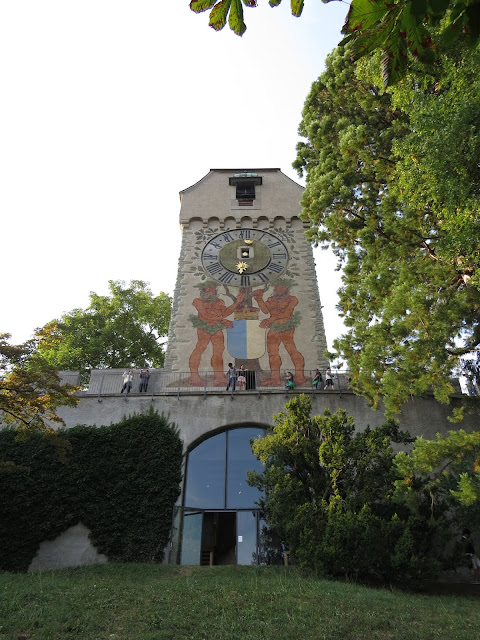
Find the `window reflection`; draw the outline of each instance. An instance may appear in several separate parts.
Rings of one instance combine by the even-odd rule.
[[[226,431],[204,441],[189,453],[186,477],[185,500],[185,506],[192,507],[201,507],[205,509],[225,509],[225,483]]]
[[[258,560],[259,564],[270,565],[279,565],[284,563],[284,554],[286,548],[277,534],[273,530],[269,528],[267,524],[263,519],[259,519],[259,555]]]
[[[251,449],[250,440],[256,438],[260,435],[264,435],[264,430],[252,428],[243,428],[241,429],[233,429],[228,432],[227,465],[227,508],[245,508],[254,507],[260,496],[257,487],[250,487],[247,483],[247,471],[255,470],[262,471],[262,465],[253,454]]]
[[[251,450],[250,440],[266,433],[263,429],[255,428],[238,428],[223,432],[207,439],[197,446],[189,453],[187,461],[185,495],[184,506],[205,509],[231,509],[255,507],[260,495],[258,489],[247,484],[247,471],[256,470],[261,471],[262,467],[261,463],[256,459]]]

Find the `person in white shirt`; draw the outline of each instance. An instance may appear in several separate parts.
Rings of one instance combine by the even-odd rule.
[[[123,385],[121,390],[121,394],[122,393],[126,390],[129,394],[132,387],[133,379],[133,370],[128,370],[130,371],[125,371],[123,374]]]
[[[334,380],[332,372],[329,370],[327,370],[325,375],[326,379],[324,390],[328,388],[329,387],[331,387],[332,391],[334,388]]]

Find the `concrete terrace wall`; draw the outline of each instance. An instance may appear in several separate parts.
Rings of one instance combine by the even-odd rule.
[[[263,390],[261,394],[256,392],[214,393],[193,393],[182,395],[142,395],[133,393],[124,397],[116,395],[99,397],[82,395],[77,408],[63,407],[58,412],[70,428],[78,424],[102,426],[116,423],[126,416],[148,412],[152,407],[160,413],[165,413],[177,426],[186,451],[193,445],[214,432],[233,426],[259,425],[268,426],[273,424],[272,416],[282,411],[286,402],[296,394],[289,392]],[[451,405],[440,404],[431,396],[424,398],[413,398],[405,405],[399,418],[401,428],[408,431],[413,435],[433,439],[438,432],[444,434],[458,426],[448,421],[448,417],[461,398],[460,394],[453,396]],[[364,399],[355,395],[350,391],[334,391],[311,393],[313,414],[323,414],[325,407],[333,412],[341,408],[354,418],[357,429],[362,430],[368,426],[375,427],[385,422],[382,410],[373,411]],[[472,430],[479,427],[478,416],[468,416],[458,427]]]

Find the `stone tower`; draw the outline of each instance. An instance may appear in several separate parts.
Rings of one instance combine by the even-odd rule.
[[[325,370],[329,365],[324,353],[327,348],[312,249],[305,237],[306,224],[299,217],[303,188],[277,169],[213,169],[197,183],[181,192],[180,222],[182,229],[182,242],[165,365],[165,370],[171,372],[185,372],[184,382],[192,386],[222,387],[225,382],[225,372],[230,361],[238,367],[243,364],[254,375],[256,386],[282,387],[285,371],[292,371],[298,384],[304,382],[316,367]]]

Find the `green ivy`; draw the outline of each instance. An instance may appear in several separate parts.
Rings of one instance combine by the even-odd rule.
[[[170,533],[172,509],[180,492],[182,453],[182,444],[176,427],[163,415],[152,412],[145,415],[136,415],[111,426],[79,426],[59,432],[61,436],[73,447],[65,465],[59,458],[55,449],[46,439],[36,435],[25,442],[17,442],[15,430],[9,429],[0,431],[0,459],[15,463],[14,471],[0,474],[0,570],[26,571],[43,540],[55,538],[68,528],[80,522],[89,528],[91,543],[112,561],[132,562],[161,561]]]

